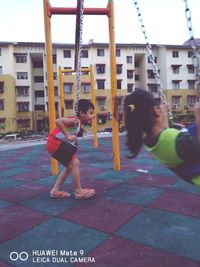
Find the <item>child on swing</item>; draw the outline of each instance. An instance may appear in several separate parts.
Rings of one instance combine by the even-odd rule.
[[[94,106],[89,100],[83,99],[78,100],[77,112],[77,116],[62,118],[56,120],[56,128],[51,131],[48,137],[47,146],[47,151],[55,158],[66,167],[61,171],[58,177],[55,184],[50,192],[50,198],[66,198],[70,197],[70,194],[64,191],[61,191],[61,188],[68,175],[71,174],[72,176],[76,199],[84,199],[92,197],[95,193],[95,189],[83,189],[80,183],[79,160],[75,154],[76,150],[76,146],[70,145],[70,147],[68,142],[75,144],[80,131],[83,129],[83,125],[90,124],[93,118]],[[72,155],[71,152],[71,148],[72,150]],[[74,132],[71,131],[74,130]]]
[[[169,128],[167,111],[167,107],[165,103],[158,104],[150,92],[140,89],[139,89],[126,97],[124,102],[125,122],[127,133],[127,144],[128,148],[132,154],[132,157],[136,157],[140,151],[143,144],[161,163],[169,168],[183,179],[200,187],[200,102],[195,103],[194,112],[196,122],[197,132],[196,138],[192,137],[188,132],[181,132],[176,129]]]

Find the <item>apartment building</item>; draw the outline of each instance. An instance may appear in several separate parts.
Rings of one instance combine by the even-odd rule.
[[[43,131],[48,125],[48,98],[45,50],[45,43],[11,42],[0,42],[0,132],[19,131],[24,128],[35,131]],[[173,111],[189,111],[194,104],[197,98],[197,91],[195,88],[195,70],[192,59],[193,52],[189,45],[152,45],[153,52],[160,76],[163,90]],[[158,87],[154,75],[152,65],[149,61],[145,44],[116,44],[117,99],[118,105],[119,124],[122,126],[123,97],[137,88],[148,88],[158,99]],[[94,65],[95,86],[98,130],[111,126],[112,115],[111,108],[110,75],[109,44],[105,43],[95,43],[91,39],[89,44],[83,45],[81,64],[82,68]],[[55,99],[55,108],[57,117],[61,116],[61,110],[58,75],[58,69],[60,65],[64,69],[74,69],[74,62],[75,52],[74,45],[70,44],[53,44],[53,68]],[[71,75],[65,73],[63,76],[63,82],[65,105],[64,115],[69,115],[74,114],[76,99],[76,76],[73,72]],[[80,97],[83,98],[91,99],[90,88],[90,78],[88,73],[82,73],[81,78],[81,88]]]

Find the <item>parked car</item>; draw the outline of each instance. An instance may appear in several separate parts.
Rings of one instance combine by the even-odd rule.
[[[104,131],[104,133],[112,133],[112,128],[105,128]]]
[[[9,134],[5,135],[1,140],[0,138],[0,142],[13,141],[22,139],[21,138],[19,134]]]

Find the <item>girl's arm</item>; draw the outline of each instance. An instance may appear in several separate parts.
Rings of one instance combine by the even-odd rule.
[[[200,102],[197,102],[194,107],[194,114],[196,123],[197,131],[197,139],[200,145]]]

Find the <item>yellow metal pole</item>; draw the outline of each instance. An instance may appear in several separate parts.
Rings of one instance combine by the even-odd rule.
[[[60,97],[60,101],[61,113],[61,117],[64,117],[64,97],[63,82],[63,75],[62,68],[63,67],[59,66],[59,81]]]
[[[94,70],[93,65],[90,65],[90,76],[91,92],[91,99],[94,106],[94,114],[93,125],[94,141],[94,146],[97,147],[98,147],[97,130],[97,122],[96,117],[97,119],[96,104],[95,94],[94,77]]]
[[[110,73],[111,87],[112,107],[112,124],[113,134],[112,138],[113,146],[114,168],[114,170],[120,170],[120,151],[119,147],[118,120],[117,100],[116,99],[117,93],[117,89],[116,68],[116,51],[115,40],[114,19],[114,5],[113,0],[109,0],[108,3],[108,7],[110,11],[108,16],[109,22],[109,37],[110,57]]]
[[[46,57],[47,75],[48,95],[48,104],[49,120],[50,132],[55,126],[55,121],[56,117],[55,110],[54,89],[53,67],[52,49],[51,32],[51,25],[50,18],[47,14],[48,10],[48,6],[49,4],[48,0],[43,0],[44,12],[44,17],[45,35],[45,39]],[[52,157],[51,162],[51,170],[53,175],[58,174],[58,162],[54,159]]]

